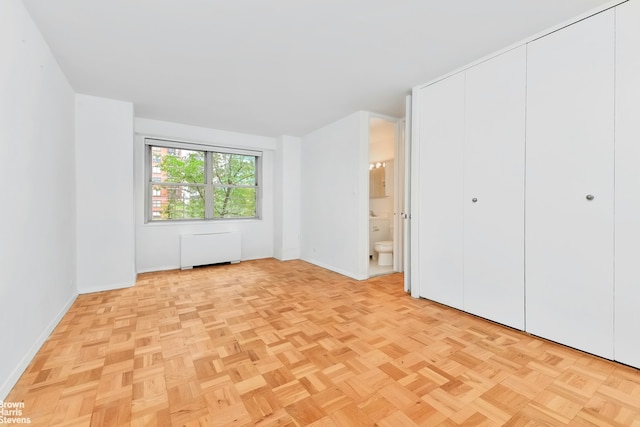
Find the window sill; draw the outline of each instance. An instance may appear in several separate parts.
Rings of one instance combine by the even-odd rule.
[[[223,224],[236,223],[259,222],[264,220],[261,218],[229,218],[225,219],[205,220],[196,219],[190,220],[177,220],[169,221],[171,220],[157,221],[146,221],[142,224],[145,226],[154,226],[152,227],[161,226],[174,226],[197,225],[204,225]]]

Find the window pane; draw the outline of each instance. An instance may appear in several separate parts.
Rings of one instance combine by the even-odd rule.
[[[205,178],[204,169],[205,157],[204,152],[190,150],[159,147],[152,147],[155,158],[159,150],[160,163],[153,166],[153,171],[154,175],[158,173],[160,178],[159,182],[178,183],[205,183]],[[159,171],[156,173],[156,166]]]
[[[214,217],[221,218],[231,218],[256,217],[256,188],[214,188]]]
[[[258,205],[259,179],[256,175],[260,166],[259,157],[249,152],[242,154],[210,151],[198,146],[187,149],[176,143],[177,147],[148,146],[147,167],[146,171],[149,181],[146,198],[148,216],[147,221],[162,221],[198,219],[212,220],[230,218],[257,218],[260,209]]]
[[[205,219],[204,195],[205,191],[204,187],[186,186],[167,186],[161,188],[161,196],[157,197],[153,197],[152,212],[153,210],[152,219],[155,220],[196,219]],[[156,215],[158,211],[160,215]]]
[[[222,153],[214,153],[212,155],[213,184],[240,185],[248,185],[252,186],[256,184],[255,174],[256,172],[256,156]]]

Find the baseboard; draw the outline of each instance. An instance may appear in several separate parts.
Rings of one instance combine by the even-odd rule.
[[[138,274],[148,273],[164,271],[175,270],[179,270],[181,266],[177,265],[173,265],[169,266],[163,266],[150,268],[142,269],[137,271]]]
[[[166,266],[161,266],[136,270],[138,274],[150,273],[157,272],[173,270],[182,270],[179,264],[174,265]],[[249,261],[254,260],[272,258],[272,255],[260,255],[258,256],[244,257],[240,260],[234,263],[245,261]]]
[[[365,280],[369,278],[368,276],[360,276],[351,272],[346,271],[326,264],[312,259],[304,258],[300,258],[304,261],[315,265],[323,268],[357,280]]]
[[[291,260],[300,259],[300,251],[296,249],[292,249],[290,250],[284,250],[279,254],[278,255],[280,256],[273,256],[277,259],[281,261],[286,261]]]
[[[133,280],[128,282],[124,283],[113,284],[105,286],[83,287],[82,289],[78,288],[78,294],[86,294],[107,291],[127,288],[132,287],[135,285],[137,278],[137,272],[134,276]]]
[[[3,401],[18,381],[42,346],[62,319],[78,296],[78,293],[74,293],[71,297],[38,337],[34,343],[17,365],[6,380],[0,387],[0,395]]]

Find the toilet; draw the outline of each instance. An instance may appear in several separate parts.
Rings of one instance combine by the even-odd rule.
[[[378,254],[378,266],[391,266],[393,263],[393,241],[380,241],[375,243],[374,249]]]

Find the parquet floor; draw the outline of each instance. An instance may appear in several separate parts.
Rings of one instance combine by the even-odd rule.
[[[359,282],[299,261],[282,262],[268,259],[231,265],[140,275],[135,288],[80,296],[33,361],[5,401],[24,401],[23,415],[31,418],[33,425],[78,426],[222,426],[457,426],[526,425],[640,426],[640,371],[593,357],[424,300],[412,299],[402,291],[402,276],[397,274]]]

